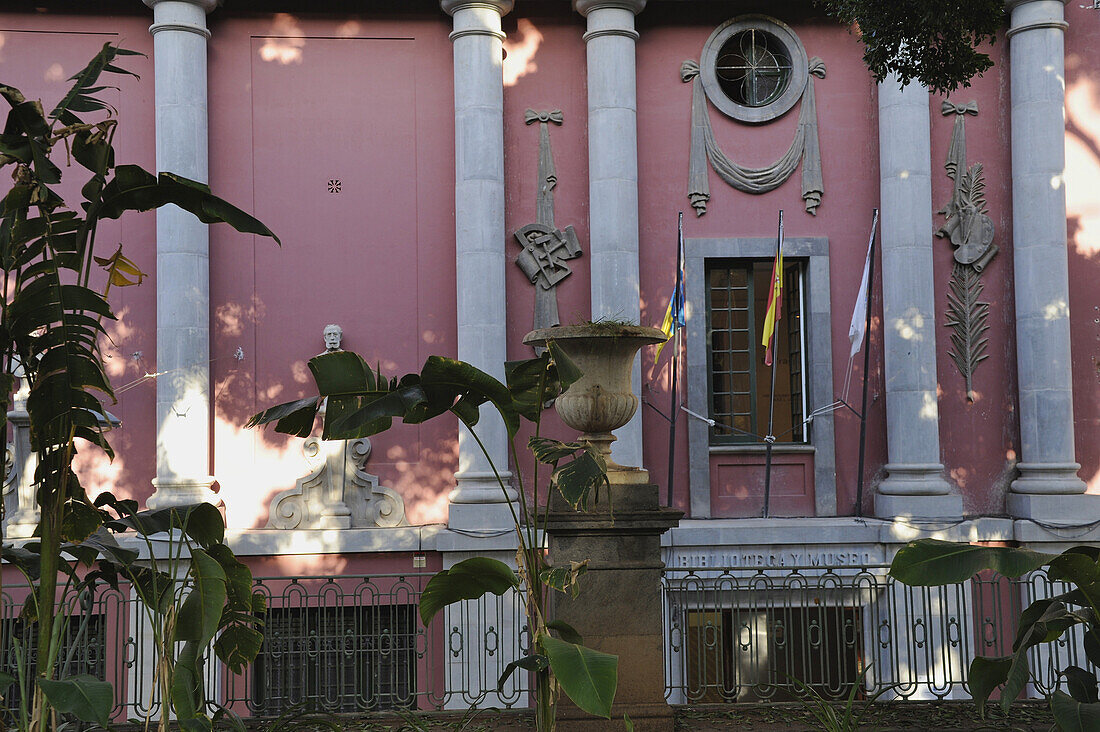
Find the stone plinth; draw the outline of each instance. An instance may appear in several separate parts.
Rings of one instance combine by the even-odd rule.
[[[683,513],[660,506],[658,485],[612,485],[610,502],[602,491],[598,508],[587,513],[572,511],[556,493],[547,525],[551,561],[556,565],[589,559],[588,572],[580,578],[580,593],[576,599],[554,592],[550,617],[569,623],[582,634],[586,646],[619,656],[618,684],[611,721],[589,716],[563,697],[559,705],[558,716],[562,730],[623,730],[623,714],[628,715],[639,732],[674,730],[673,711],[665,700],[664,622],[662,609],[660,536],[678,523]],[[613,505],[613,517],[607,510]]]

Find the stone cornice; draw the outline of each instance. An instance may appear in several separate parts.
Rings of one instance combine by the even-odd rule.
[[[471,8],[486,8],[497,11],[501,16],[508,14],[514,8],[514,0],[440,0],[440,5],[443,11],[452,16],[460,10]]]
[[[573,0],[573,6],[575,11],[586,17],[593,10],[609,8],[630,10],[635,16],[644,9],[646,5],[646,0]]]

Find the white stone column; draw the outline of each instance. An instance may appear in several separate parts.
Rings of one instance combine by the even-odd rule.
[[[639,36],[635,28],[635,16],[644,9],[647,0],[574,0],[574,9],[587,18],[587,31],[584,35],[587,53],[589,173],[590,199],[590,255],[592,318],[640,323],[638,172],[636,68],[635,43]],[[613,445],[612,458],[621,465],[642,467],[642,411],[640,407],[629,423],[615,432],[618,439]],[[638,355],[633,363],[632,380],[635,395],[640,397],[641,369]]]
[[[1083,495],[1086,486],[1076,473],[1081,467],[1075,460],[1070,335],[1065,180],[1064,57],[1064,0],[1008,0],[1006,5],[1011,14],[1010,27],[1012,194],[1018,380],[1021,436],[1020,476],[1012,485],[1007,508],[1016,517],[1082,523],[1095,520],[1100,512],[1100,499]]]
[[[962,498],[951,494],[940,457],[936,349],[936,322],[934,288],[929,93],[915,81],[903,88],[893,75],[878,87],[884,336],[888,456],[887,475],[875,495],[875,514],[882,518],[907,516],[931,518],[962,516]]]
[[[504,363],[507,357],[506,332],[505,274],[507,265],[504,208],[503,77],[502,16],[513,8],[513,0],[441,0],[442,9],[453,17],[454,92],[455,96],[455,210],[456,232],[458,357],[504,382]],[[511,513],[491,466],[467,429],[460,425],[457,488],[450,494],[449,525],[464,529],[502,529],[512,526]],[[476,429],[497,470],[508,482],[508,441],[505,426],[492,406],[485,406]],[[517,496],[509,488],[509,500]]]
[[[209,312],[209,239],[207,226],[179,207],[168,205],[157,210],[157,372],[156,418],[157,475],[153,482],[156,490],[147,503],[152,509],[212,499],[210,465]],[[218,0],[143,0],[154,12],[154,23],[149,27],[154,39],[156,145],[157,170],[174,173],[202,182],[208,182],[207,43],[210,36],[205,15],[216,7]]]

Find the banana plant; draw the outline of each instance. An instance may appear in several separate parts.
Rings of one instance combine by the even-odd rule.
[[[167,730],[172,715],[183,729],[209,732],[211,728],[202,676],[202,659],[208,647],[235,674],[254,660],[262,645],[261,618],[266,606],[264,595],[252,591],[252,574],[224,543],[224,522],[217,508],[207,503],[138,512],[136,502],[104,493],[96,497],[94,504],[103,524],[84,541],[63,543],[59,550],[74,563],[64,563],[66,580],[61,597],[92,598],[99,586],[108,585],[118,592],[120,579],[130,583],[153,639],[154,687],[161,704],[148,704],[149,716],[159,711],[158,729]],[[111,684],[86,675],[37,682],[56,711],[107,727],[116,701]],[[83,636],[87,618],[64,648],[60,639],[69,623],[71,604],[61,604],[48,658],[39,658],[39,664],[65,669],[73,652],[87,641]],[[42,561],[38,545],[32,543],[23,548],[5,547],[4,558],[16,566],[32,584],[40,580]],[[26,728],[32,712],[26,707],[28,680],[23,672],[22,678],[0,677],[0,693],[6,694],[9,684],[19,683],[22,707],[18,712],[21,728]],[[25,620],[41,623],[41,612],[32,594],[23,615]],[[118,536],[137,539],[139,550],[119,544]]]
[[[104,294],[92,286],[93,266],[99,259],[108,270],[108,287],[133,283],[138,268],[119,251],[112,257],[96,257],[96,234],[99,221],[118,218],[127,211],[146,211],[174,203],[206,223],[225,222],[242,232],[278,239],[263,223],[212,194],[207,185],[165,172],[154,175],[135,165],[117,164],[112,143],[118,122],[110,105],[97,95],[109,87],[99,81],[104,74],[136,76],[115,63],[136,53],[106,43],[86,67],[72,77],[72,87],[48,114],[40,101],[28,99],[13,85],[0,83],[0,95],[10,108],[0,138],[0,169],[10,170],[12,184],[0,201],[0,258],[5,296],[0,303],[0,432],[6,435],[5,420],[13,384],[13,367],[18,364],[30,389],[27,405],[31,423],[32,447],[39,457],[35,477],[40,510],[40,570],[37,582],[39,653],[53,659],[57,640],[53,613],[59,573],[71,570],[61,559],[61,544],[85,541],[103,524],[103,514],[92,504],[71,467],[79,437],[114,457],[99,420],[114,395],[103,367],[100,341],[109,337],[103,323],[116,318]],[[53,668],[45,663],[39,666],[31,725],[44,731],[49,726]],[[86,171],[77,206],[67,203],[56,189],[62,178],[61,158],[68,168],[74,161]]]
[[[1082,632],[1085,655],[1091,667],[1100,667],[1100,546],[1076,546],[1056,555],[1019,548],[981,546],[922,538],[901,549],[892,562],[889,574],[902,583],[915,586],[934,586],[964,582],[982,570],[991,570],[1004,577],[1017,578],[1045,566],[1049,580],[1071,585],[1072,589],[1052,597],[1038,599],[1022,612],[1011,655],[995,658],[975,657],[968,673],[970,691],[983,718],[987,701],[996,689],[1001,688],[1000,705],[1005,715],[1031,679],[1028,656],[1038,645],[1058,643],[1062,636],[1077,628]],[[1048,701],[1056,723],[1064,732],[1084,732],[1100,729],[1100,703],[1096,673],[1070,664],[1059,672],[1069,693],[1055,690]]]
[[[518,543],[517,570],[493,558],[470,558],[436,574],[425,586],[418,610],[425,626],[446,606],[491,594],[522,593],[533,644],[530,654],[507,665],[498,682],[498,690],[517,669],[532,673],[535,680],[537,729],[543,732],[555,729],[555,708],[561,692],[586,712],[609,719],[617,683],[618,657],[586,647],[576,629],[546,616],[550,592],[577,594],[587,562],[572,563],[567,567],[550,566],[540,546],[539,536],[546,524],[550,491],[557,490],[573,508],[586,509],[607,485],[606,466],[598,451],[587,442],[564,442],[540,436],[544,408],[581,376],[576,367],[553,341],[539,358],[506,363],[506,384],[467,363],[437,356],[429,357],[420,372],[389,379],[354,352],[325,353],[308,362],[318,389],[318,395],[272,407],[250,418],[249,428],[273,423],[277,432],[303,437],[310,436],[322,402],[326,400],[322,439],[355,439],[386,431],[396,418],[407,424],[419,424],[448,413],[457,416],[468,429],[490,462],[503,492],[507,486],[476,432],[482,406],[496,410],[507,430],[511,458],[515,459],[517,434],[523,419],[535,425],[528,445],[536,458],[531,501],[517,470],[518,505],[510,504]],[[548,486],[540,493],[539,464],[550,466]]]

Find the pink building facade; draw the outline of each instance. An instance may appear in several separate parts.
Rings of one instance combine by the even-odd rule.
[[[664,492],[672,462],[672,502],[686,517],[665,539],[669,566],[765,566],[886,562],[903,542],[923,536],[1050,547],[1100,539],[1100,134],[1100,10],[1058,0],[1009,0],[1010,19],[989,50],[995,67],[947,98],[867,74],[858,37],[807,3],[479,0],[380,2],[353,14],[343,4],[133,0],[90,12],[65,2],[0,14],[0,79],[49,104],[66,90],[66,80],[107,41],[142,52],[110,95],[121,119],[116,145],[120,160],[207,180],[215,192],[264,220],[284,244],[182,219],[180,212],[130,214],[100,231],[101,246],[117,244],[153,278],[111,296],[119,318],[104,349],[117,394],[114,462],[86,450],[79,459],[84,486],[155,506],[206,499],[223,505],[232,547],[269,575],[411,570],[422,554],[437,568],[477,553],[510,555],[505,503],[456,421],[397,427],[366,442],[333,445],[244,428],[250,414],[313,392],[306,361],[322,351],[325,325],[340,325],[343,344],[391,376],[417,370],[431,353],[461,358],[499,376],[505,359],[527,358],[538,285],[514,260],[523,250],[513,233],[536,220],[542,114],[554,163],[554,224],[573,227],[582,250],[555,288],[561,324],[608,318],[660,325],[676,274],[678,212],[683,212],[687,303],[674,448],[668,449],[673,346],[642,353],[635,370],[640,415],[619,434],[616,458],[645,466]],[[784,212],[786,288],[774,395],[758,341],[780,210]],[[849,335],[875,208],[880,212],[866,371]],[[959,292],[974,294],[985,315],[967,321],[984,345],[959,343]],[[761,518],[770,402],[776,414],[769,518]],[[867,380],[865,461],[859,475],[861,389]],[[7,494],[8,515],[33,519],[14,491]],[[502,435],[487,423],[487,445],[503,457]],[[936,236],[952,215],[962,234]]]

